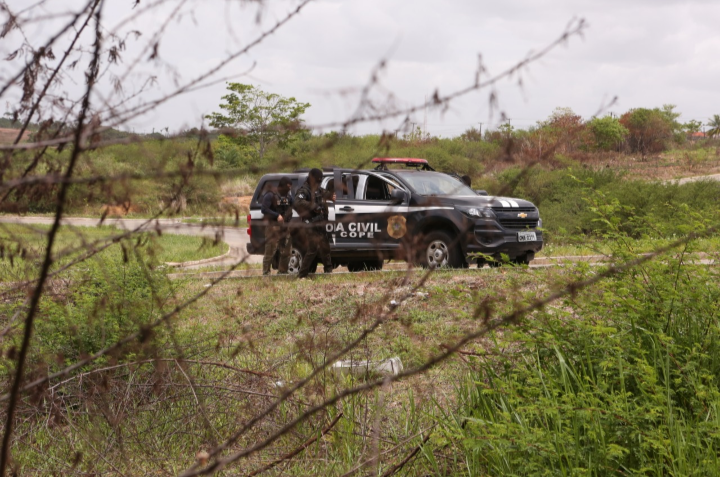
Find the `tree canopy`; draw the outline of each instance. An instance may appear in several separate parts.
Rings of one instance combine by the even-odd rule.
[[[285,147],[296,137],[300,134],[305,133],[301,116],[311,104],[298,102],[294,97],[286,98],[274,93],[267,93],[252,85],[237,83],[227,83],[227,89],[231,92],[222,97],[223,102],[218,106],[224,111],[220,112],[214,112],[205,117],[210,120],[210,126],[224,130],[224,135],[231,143],[250,149],[255,157],[262,159],[269,145],[276,143],[281,147]]]

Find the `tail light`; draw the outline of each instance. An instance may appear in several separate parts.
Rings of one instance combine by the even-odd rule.
[[[247,232],[248,236],[251,236],[251,216],[249,213],[247,216],[247,221],[248,227]]]

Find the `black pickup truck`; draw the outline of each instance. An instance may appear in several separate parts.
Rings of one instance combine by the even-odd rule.
[[[335,191],[337,200],[329,205],[329,218],[325,226],[330,237],[333,266],[346,265],[350,271],[381,269],[385,259],[408,260],[427,267],[467,267],[470,262],[494,265],[502,263],[504,258],[516,263],[529,263],[543,246],[542,223],[537,208],[530,202],[520,199],[482,195],[466,186],[455,176],[433,170],[424,159],[404,158],[375,158],[375,170],[325,169],[322,186]],[[292,194],[306,180],[308,171],[301,170],[290,173],[267,174],[261,178],[251,202],[248,218],[250,241],[246,248],[250,254],[264,254],[264,229],[260,201],[264,193],[277,185],[281,177],[288,176],[293,182]],[[306,245],[303,241],[303,224],[295,212],[289,224],[293,238],[293,248],[289,272],[297,274]],[[388,169],[387,165],[403,165],[405,169]]]

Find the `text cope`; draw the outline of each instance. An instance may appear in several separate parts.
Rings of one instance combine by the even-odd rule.
[[[345,224],[339,222],[337,223],[326,223],[326,231],[329,233],[336,233],[342,238],[374,238],[374,233],[380,233],[381,231],[377,223],[357,223],[353,222]]]

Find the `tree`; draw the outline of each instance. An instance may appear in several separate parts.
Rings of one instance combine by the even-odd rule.
[[[460,139],[464,141],[473,142],[478,142],[482,141],[482,133],[480,129],[473,127],[471,127],[461,134]]]
[[[666,104],[660,108],[660,113],[662,114],[672,131],[673,137],[676,143],[681,143],[685,141],[686,137],[684,133],[684,125],[677,120],[682,114],[675,112],[676,105]]]
[[[585,125],[581,116],[577,115],[571,108],[563,107],[558,107],[552,113],[547,120],[538,122],[538,128],[533,135],[538,137],[532,140],[533,143],[544,144],[542,148],[548,150],[552,149],[555,153],[566,153],[577,149],[582,142],[585,129]]]
[[[625,140],[629,133],[628,129],[621,124],[619,119],[609,115],[602,118],[594,118],[588,122],[588,127],[591,133],[592,147],[597,150],[608,151],[616,150]]]
[[[708,136],[713,137],[720,136],[720,115],[716,114],[715,114],[711,120],[707,124],[711,129],[707,132]]]
[[[215,112],[206,116],[212,127],[233,130],[231,134],[223,134],[231,143],[251,149],[255,157],[262,159],[269,145],[277,143],[281,147],[286,147],[303,132],[301,116],[310,105],[309,103],[300,103],[294,97],[286,98],[274,93],[267,93],[252,85],[236,83],[227,83],[227,89],[231,92],[221,98],[225,101],[218,106],[225,112]]]
[[[695,120],[691,120],[686,123],[683,126],[686,132],[691,135],[700,132],[702,125],[703,124],[699,121]]]
[[[633,109],[624,114],[620,119],[620,123],[629,130],[628,141],[629,145],[632,151],[641,153],[644,156],[650,153],[657,153],[666,150],[674,137],[675,129],[673,122],[676,119],[671,117],[672,111],[671,107],[669,112],[664,106],[663,110],[656,108],[652,109],[642,108]]]

